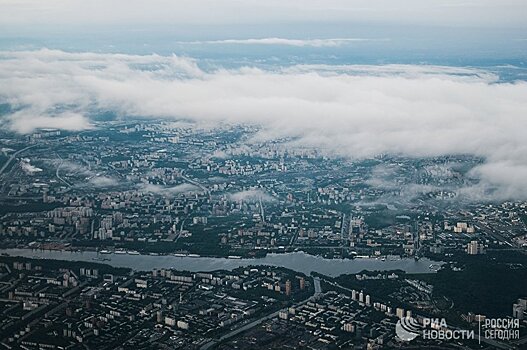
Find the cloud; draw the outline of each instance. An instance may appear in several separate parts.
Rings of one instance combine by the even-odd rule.
[[[247,202],[257,202],[261,200],[264,202],[271,202],[275,200],[274,198],[262,190],[258,189],[250,189],[252,190],[247,190],[229,194],[229,199],[233,201],[240,202],[242,201]]]
[[[42,128],[63,129],[61,130],[76,131],[90,129],[92,125],[87,117],[78,113],[66,112],[56,114],[52,113],[48,114],[43,111],[33,111],[30,109],[16,112],[8,116],[5,120],[10,130],[20,133],[30,133],[37,129]]]
[[[290,39],[273,37],[271,38],[245,39],[230,39],[206,41],[178,42],[180,44],[217,44],[222,45],[226,44],[249,45],[279,45],[299,47],[336,47],[353,42],[369,41],[371,39],[357,38],[343,38],[321,39]]]
[[[360,205],[385,204],[395,202],[406,205],[419,197],[438,191],[445,190],[448,186],[441,187],[425,184],[414,183],[413,179],[408,179],[408,172],[394,164],[380,164],[372,168],[370,175],[363,183],[378,189],[382,189],[388,192],[384,196],[374,201],[363,201]],[[428,174],[432,173],[441,176],[445,176],[450,168],[446,168],[442,167],[429,167],[425,168]],[[396,197],[393,196],[396,192]]]
[[[119,185],[119,181],[115,178],[110,176],[102,175],[92,170],[88,167],[80,163],[73,162],[69,160],[65,159],[54,159],[48,162],[54,167],[59,169],[61,173],[68,175],[79,176],[84,177],[85,181],[76,183],[75,186],[80,187],[93,187],[100,188],[113,187]]]
[[[77,163],[66,159],[62,159],[58,158],[59,159],[54,159],[48,162],[55,168],[60,168],[60,171],[65,173],[69,175],[76,175],[83,176],[87,178],[95,176],[96,174],[83,164]]]
[[[291,139],[289,146],[316,148],[326,153],[352,158],[366,158],[381,154],[416,157],[451,155],[473,155],[485,159],[485,163],[475,168],[471,174],[479,179],[484,189],[481,193],[491,193],[500,199],[527,197],[527,136],[527,84],[523,81],[504,83],[495,74],[479,69],[416,65],[350,66],[304,65],[266,70],[249,67],[234,69],[218,68],[206,71],[193,59],[174,56],[142,56],[87,53],[66,53],[61,51],[42,50],[31,52],[0,52],[0,99],[12,105],[17,112],[4,117],[6,126],[19,132],[27,132],[37,127],[63,127],[71,129],[82,129],[91,126],[86,116],[101,110],[112,111],[121,117],[147,116],[177,120],[183,118],[208,124],[239,123],[257,125],[260,131],[254,136],[254,141],[282,138]]]
[[[170,197],[188,193],[194,193],[203,192],[200,188],[194,185],[185,183],[186,184],[182,184],[175,186],[171,187],[167,187],[158,185],[150,184],[144,184],[141,188],[142,191],[148,192],[165,196]]]
[[[94,176],[96,177],[92,177],[89,181],[89,184],[93,185],[94,187],[103,188],[108,187],[112,187],[118,185],[118,181],[114,178],[105,176]]]
[[[474,200],[484,200],[490,197],[504,200],[509,199],[527,199],[527,165],[524,159],[505,159],[507,160],[492,159],[492,161],[473,168],[468,174],[479,180],[479,184],[461,189],[460,193]],[[511,158],[517,153],[515,152],[511,154]]]
[[[23,171],[31,175],[38,172],[42,172],[43,170],[30,164],[30,160],[28,159],[22,159],[20,163],[20,165]]]
[[[358,76],[395,77],[413,78],[418,79],[426,77],[453,80],[480,82],[485,81],[488,83],[498,82],[500,76],[486,70],[469,67],[437,66],[427,65],[410,65],[398,64],[376,65],[338,65],[316,64],[300,64],[282,69],[284,73],[303,73],[316,72],[327,76],[343,74]]]

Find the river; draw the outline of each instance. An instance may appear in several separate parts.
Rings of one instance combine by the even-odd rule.
[[[52,250],[28,249],[1,249],[0,253],[16,256],[35,258],[76,261],[98,262],[118,267],[127,267],[136,270],[151,270],[155,268],[171,268],[179,270],[198,271],[231,270],[238,267],[252,265],[268,265],[284,267],[307,274],[316,272],[331,276],[354,273],[364,270],[372,271],[377,270],[382,271],[399,269],[411,273],[426,273],[435,272],[429,266],[433,264],[437,267],[440,263],[423,258],[417,261],[409,258],[388,258],[384,261],[380,259],[372,258],[340,259],[326,259],[301,252],[278,254],[268,254],[265,258],[247,259],[235,259],[204,257],[178,257],[171,255],[161,255],[157,256],[147,255],[110,254],[99,254],[87,251],[79,252]],[[96,257],[109,259],[111,260],[99,261]]]

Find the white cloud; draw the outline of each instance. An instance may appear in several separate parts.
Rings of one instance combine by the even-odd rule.
[[[88,167],[82,164],[70,161],[66,159],[54,159],[48,162],[55,168],[58,168],[61,173],[72,176],[81,176],[85,178],[85,181],[83,182],[76,183],[75,186],[80,187],[92,186],[94,187],[101,188],[117,186],[120,182],[115,178],[110,176],[102,175],[93,171]]]
[[[28,159],[23,159],[20,163],[20,165],[23,171],[31,175],[38,172],[42,172],[43,170],[30,164],[30,160]]]
[[[60,167],[60,170],[66,172],[67,174],[78,175],[87,177],[91,177],[97,175],[87,167],[82,164],[73,162],[66,159],[62,159],[58,158],[59,159],[54,159],[50,162],[53,167]]]
[[[203,71],[194,60],[178,57],[119,55],[87,53],[74,54],[58,51],[43,50],[32,52],[0,52],[0,98],[21,110],[6,117],[9,128],[25,133],[37,127],[61,127],[71,129],[82,129],[90,126],[86,113],[99,109],[113,111],[122,116],[150,116],[156,118],[188,119],[211,124],[232,123],[249,123],[261,127],[256,139],[295,138],[291,146],[315,147],[327,152],[354,158],[370,157],[382,153],[411,156],[433,156],[453,154],[470,154],[485,158],[487,163],[473,171],[487,189],[497,188],[496,194],[503,198],[527,198],[527,138],[524,133],[527,128],[527,82],[499,83],[495,75],[478,69],[429,66],[298,66],[268,71],[249,67]],[[53,110],[74,110],[54,115]]]
[[[230,194],[229,197],[230,200],[238,202],[244,201],[245,202],[258,202],[262,199],[262,202],[271,202],[275,200],[274,198],[262,190],[258,189],[251,189]]]
[[[89,184],[99,188],[112,187],[117,185],[118,181],[114,178],[106,176],[94,176],[96,177],[92,177],[89,181]]]
[[[430,77],[441,78],[451,80],[461,80],[465,82],[471,79],[475,82],[485,81],[488,83],[497,82],[499,78],[496,74],[482,69],[467,67],[439,66],[423,65],[410,65],[398,64],[376,65],[338,65],[316,64],[301,64],[282,69],[284,73],[307,73],[315,71],[320,74],[331,75],[345,74],[359,76],[364,76],[393,77],[398,76],[406,78],[417,78]]]
[[[495,198],[500,199],[513,199],[518,198],[527,199],[527,164],[523,158],[514,159],[521,150],[525,151],[524,146],[520,149],[513,151],[507,159],[493,159],[485,164],[476,167],[470,171],[470,174],[481,181],[478,184],[464,189],[464,194],[475,199],[484,199],[491,195]]]
[[[146,184],[141,187],[141,190],[148,192],[165,196],[171,197],[183,194],[191,193],[195,193],[202,192],[200,188],[194,185],[185,183],[185,184],[176,185],[176,186],[169,187],[158,185],[150,184]]]
[[[181,42],[177,43],[184,44],[227,44],[250,45],[279,45],[301,47],[336,47],[354,42],[368,41],[370,39],[356,38],[343,38],[321,39],[290,39],[273,37],[271,38],[245,39],[229,39],[205,41]]]
[[[34,110],[29,109],[13,113],[6,118],[8,124],[8,128],[19,133],[29,133],[39,128],[49,128],[73,131],[83,130],[91,128],[92,126],[88,118],[79,113],[65,112],[57,114],[53,113],[49,115],[42,111]]]

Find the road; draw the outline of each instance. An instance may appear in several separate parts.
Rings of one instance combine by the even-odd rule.
[[[476,229],[480,229],[479,230],[484,232],[488,235],[496,239],[497,240],[502,242],[512,247],[516,246],[510,241],[510,240],[499,233],[495,230],[488,226],[481,223],[475,225]]]
[[[183,232],[184,226],[185,221],[190,217],[190,213],[182,220],[181,225],[179,231],[177,234],[176,239],[175,238],[174,243],[178,243],[177,242],[181,236]],[[177,228],[176,229],[177,231]]]
[[[205,186],[198,182],[186,176],[182,173],[181,173],[180,177],[186,181],[187,182],[193,185],[198,187],[208,194],[210,195],[210,192]]]
[[[61,181],[67,185],[68,187],[72,187],[72,184],[71,184],[67,181],[61,177],[60,176],[59,172],[61,167],[63,163],[63,160],[57,152],[57,156],[59,157],[60,161],[59,165],[57,166],[56,173],[56,177]]]
[[[234,336],[252,328],[266,321],[278,316],[278,315],[281,310],[278,310],[266,316],[260,318],[237,328],[226,334],[217,339],[211,341],[201,346],[200,350],[206,350],[211,348],[217,344]],[[295,304],[291,307],[298,307],[308,302],[312,297],[311,296],[306,299]],[[319,293],[321,292],[320,285],[320,280],[318,280],[318,285]],[[317,283],[315,280],[315,292],[317,289]],[[318,293],[316,291],[315,295]]]
[[[0,175],[2,175],[5,170],[9,165],[16,157],[19,154],[31,148],[37,146],[35,145],[31,145],[17,151],[11,155],[11,156],[2,167],[1,169],[0,167]]]
[[[216,340],[213,340],[203,345],[200,349],[203,350],[209,349],[218,343],[225,340],[230,338],[236,335],[252,328],[268,320],[278,316],[280,310],[251,322],[236,329],[222,336]]]
[[[352,289],[345,287],[335,282],[328,280],[324,279],[324,283],[325,282],[333,286],[347,291],[352,292]],[[320,283],[320,277],[319,279],[319,285]]]
[[[263,204],[262,198],[263,197],[259,196],[259,203],[261,215],[261,219],[264,224],[265,222],[265,210]]]

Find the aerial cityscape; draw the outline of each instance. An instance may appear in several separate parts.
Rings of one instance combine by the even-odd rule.
[[[181,2],[72,1],[3,0],[0,9],[0,349],[527,349],[527,38],[527,5],[515,0],[462,3],[453,0],[343,1],[238,2],[233,0]]]

